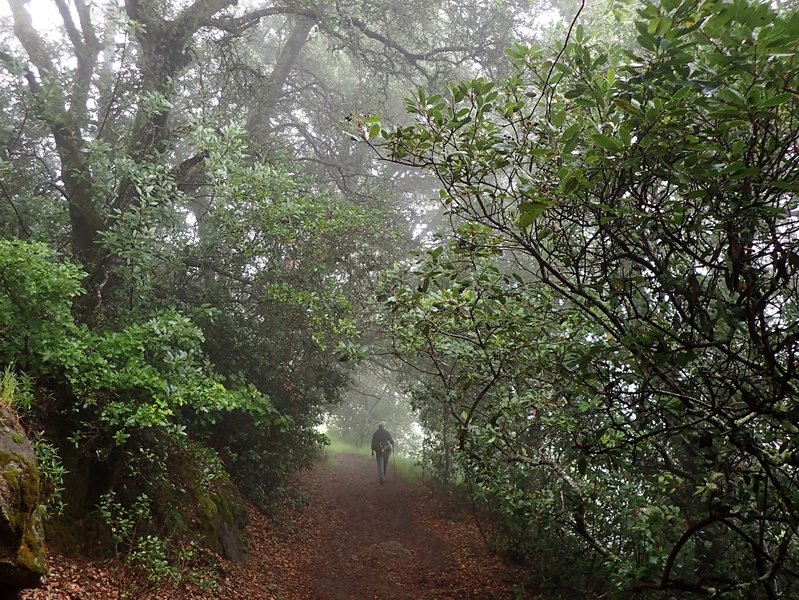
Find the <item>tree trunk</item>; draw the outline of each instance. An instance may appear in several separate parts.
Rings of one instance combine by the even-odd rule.
[[[270,118],[273,114],[291,70],[296,63],[312,29],[317,22],[312,18],[307,16],[298,16],[293,19],[293,28],[281,51],[261,97],[257,105],[250,114],[247,124],[247,131],[250,138],[263,143],[267,141],[271,129]]]

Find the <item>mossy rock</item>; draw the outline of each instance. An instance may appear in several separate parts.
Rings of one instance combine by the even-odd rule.
[[[40,481],[33,447],[22,431],[14,425],[0,429],[0,593],[12,590],[38,586],[46,570],[44,535],[39,511],[40,499]],[[0,417],[5,423],[16,424],[17,420],[13,412],[6,406],[0,404]]]
[[[239,490],[225,473],[210,480],[203,476],[202,466],[197,461],[197,452],[192,452],[190,448],[172,447],[169,453],[168,470],[172,478],[171,485],[163,488],[164,495],[160,500],[160,517],[167,517],[171,530],[170,535],[180,536],[183,532],[200,536],[206,546],[232,562],[242,562],[246,556],[244,538],[244,530],[248,517],[246,506]],[[175,513],[179,513],[182,517],[177,519]],[[190,442],[198,447],[200,443]]]
[[[213,499],[207,495],[201,493],[198,498],[198,509],[200,517],[209,522],[217,519],[219,515],[219,511],[217,506]]]
[[[243,539],[243,532],[248,518],[246,508],[238,490],[230,481],[221,484],[217,481],[211,489],[195,488],[194,492],[196,497],[197,515],[200,521],[200,527],[208,545],[225,558],[234,562],[240,562],[244,560],[245,554]]]

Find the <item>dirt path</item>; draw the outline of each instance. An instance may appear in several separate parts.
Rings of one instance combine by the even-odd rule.
[[[337,455],[300,476],[299,485],[308,494],[308,506],[286,511],[272,522],[255,510],[251,510],[249,561],[239,565],[225,564],[222,589],[214,591],[160,590],[145,596],[159,599],[292,600],[519,600],[537,597],[523,590],[524,571],[489,554],[469,513],[454,507],[443,492],[433,492],[420,483],[400,478],[391,466],[387,483],[379,487],[374,461],[351,455]],[[89,563],[75,564],[61,560],[46,588],[24,596],[33,599],[102,599],[119,597],[120,586],[108,580],[109,572],[104,566]]]
[[[288,578],[277,572],[271,582],[282,600],[367,600],[467,599],[482,600],[532,597],[520,593],[523,572],[488,554],[471,517],[453,508],[441,493],[434,493],[418,483],[400,478],[392,466],[385,486],[378,486],[376,468],[372,460],[350,455],[337,455],[327,464],[318,466],[304,477],[303,486],[311,496],[310,506],[296,515],[300,533],[282,548],[293,549],[294,560],[285,560],[294,567]],[[270,567],[269,553],[253,553],[262,556],[266,564],[259,566],[262,558],[256,558],[243,569],[264,572]]]

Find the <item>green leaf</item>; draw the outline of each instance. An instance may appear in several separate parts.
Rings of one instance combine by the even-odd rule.
[[[580,140],[579,136],[574,136],[565,143],[562,152],[565,155],[571,154],[577,146]]]
[[[520,216],[518,222],[520,228],[524,229],[530,225],[541,216],[548,207],[547,203],[539,202],[524,202],[519,205]]]
[[[630,131],[630,127],[628,123],[623,123],[620,127],[618,133],[619,133],[619,137],[624,145],[624,146],[629,147],[631,144],[632,140]]]
[[[565,193],[570,194],[576,191],[580,186],[580,180],[575,174],[571,174],[564,180],[563,184],[563,188]]]
[[[573,88],[568,90],[564,93],[564,97],[568,99],[575,99],[580,98],[587,92],[589,88],[584,85],[578,85]]]
[[[636,116],[642,116],[643,114],[641,110],[626,100],[619,98],[614,98],[613,103],[629,114]]]
[[[794,94],[787,92],[771,97],[766,99],[759,104],[760,107],[766,108],[779,106],[785,103],[792,98]]]
[[[673,104],[677,103],[688,95],[692,90],[692,86],[687,85],[682,87],[670,98],[670,102]]]
[[[562,142],[568,141],[575,137],[581,130],[581,126],[578,124],[573,124],[563,131],[560,138]]]
[[[799,182],[779,180],[775,180],[770,183],[771,186],[777,189],[794,192],[799,192]]]
[[[619,141],[609,136],[602,134],[595,134],[590,137],[599,146],[606,150],[613,152],[618,152],[622,150],[623,146]]]

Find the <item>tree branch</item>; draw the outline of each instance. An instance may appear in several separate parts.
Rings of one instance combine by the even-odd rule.
[[[2,190],[4,196],[10,205],[17,218],[18,223],[20,228],[23,233],[25,238],[30,237],[30,231],[24,221],[7,188],[1,179],[0,182],[0,190]]]
[[[660,583],[663,590],[668,589],[669,582],[673,566],[679,554],[683,547],[693,535],[702,529],[718,521],[718,517],[714,515],[709,515],[687,528],[680,537],[672,549],[666,561]]]
[[[357,29],[367,37],[379,42],[384,46],[397,52],[401,55],[409,62],[415,66],[417,62],[430,60],[432,56],[438,54],[456,52],[469,52],[471,48],[464,46],[446,46],[433,49],[423,53],[414,52],[407,49],[393,40],[369,28],[365,22],[356,17],[350,17],[349,22]]]
[[[72,244],[74,253],[85,265],[95,261],[98,250],[95,245],[97,234],[104,226],[103,219],[92,203],[92,190],[91,171],[87,169],[82,150],[82,139],[80,133],[75,130],[72,116],[67,112],[62,91],[58,86],[49,86],[47,96],[40,94],[41,86],[30,69],[24,74],[31,90],[42,103],[37,116],[48,124],[57,148],[61,165],[61,175],[69,202],[69,211],[72,228]],[[14,32],[44,82],[54,81],[58,75],[42,37],[33,28],[30,14],[26,8],[24,0],[8,0],[14,20]]]
[[[57,6],[69,38],[72,43],[75,57],[77,61],[76,76],[73,86],[69,109],[70,121],[76,125],[82,121],[86,122],[86,107],[99,49],[88,9],[82,0],[75,0],[81,24],[82,32],[75,25],[70,9],[65,0],[55,0]]]
[[[308,39],[308,35],[316,22],[313,18],[302,16],[295,19],[293,28],[281,51],[256,108],[251,112],[247,124],[247,129],[249,133],[257,138],[264,139],[269,130],[269,118],[277,103],[290,73],[297,61],[302,50]]]
[[[292,7],[282,6],[273,6],[253,11],[239,17],[235,17],[214,19],[209,19],[207,25],[225,31],[235,34],[239,34],[247,29],[256,25],[260,20],[271,16],[284,15],[310,18],[315,21],[319,19],[320,15],[317,11]]]
[[[42,78],[55,77],[56,70],[43,40],[33,27],[30,14],[26,8],[24,0],[7,0],[11,9],[14,22],[14,31],[15,35],[22,45]]]
[[[181,38],[187,40],[202,27],[207,25],[210,19],[216,14],[226,8],[235,4],[235,0],[195,0],[195,2],[183,10],[174,21],[173,30],[181,33]]]

